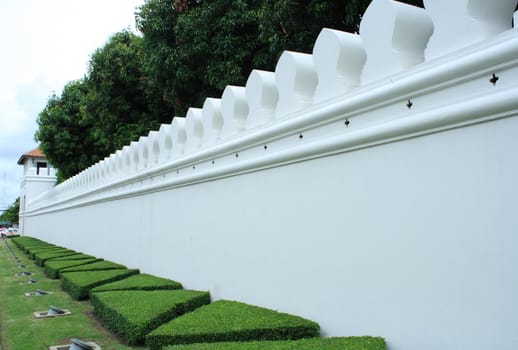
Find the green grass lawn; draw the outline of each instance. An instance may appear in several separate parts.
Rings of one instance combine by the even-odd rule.
[[[4,240],[0,240],[0,342],[2,350],[45,349],[50,345],[67,344],[74,337],[90,341],[94,341],[107,350],[146,349],[142,347],[131,347],[124,344],[102,326],[100,322],[93,315],[93,308],[88,301],[79,302],[74,300],[65,292],[61,288],[59,280],[53,280],[46,277],[42,268],[37,266],[9,240],[6,241],[22,262],[18,263],[13,260],[4,245]],[[36,320],[33,316],[33,311],[47,311],[51,305],[70,310],[73,315],[58,318]],[[53,294],[39,297],[25,297],[23,293],[33,291],[37,288],[53,292]],[[32,276],[16,277],[15,273],[25,270],[32,272]],[[38,283],[20,285],[20,282],[27,282],[30,278],[36,279]],[[18,268],[19,263],[25,265],[23,269]]]

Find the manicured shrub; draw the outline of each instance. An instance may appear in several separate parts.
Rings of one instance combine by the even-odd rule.
[[[173,320],[166,324],[159,327],[146,336],[146,343],[152,350],[159,349],[163,346],[179,344],[261,340],[287,340],[319,336],[319,325],[314,322],[295,316],[237,302],[221,300],[200,308],[190,313]]]
[[[47,260],[45,263],[45,271],[48,277],[55,279],[59,278],[59,274],[61,270],[71,267],[89,264],[96,262],[101,260],[93,258],[93,259],[69,260]]]
[[[87,299],[89,294],[90,289],[102,284],[119,280],[135,274],[139,274],[139,270],[135,269],[117,269],[113,270],[88,271],[76,272],[60,272],[62,288],[69,293],[71,297],[77,300]]]
[[[120,269],[126,269],[127,267],[123,265],[108,261],[100,261],[90,264],[70,267],[62,270],[61,273],[68,272],[93,271],[107,270]]]
[[[74,260],[93,259],[98,259],[96,260],[101,261],[104,259],[94,257],[94,256],[81,253],[78,253],[64,257],[59,257],[48,259],[52,261],[63,260]]]
[[[204,343],[170,346],[164,347],[163,350],[386,350],[386,345],[383,338],[375,337],[337,337],[335,338],[312,338],[295,340],[281,341],[261,341],[239,342],[211,343]]]
[[[39,244],[37,243],[42,243],[44,242],[40,240],[32,237],[27,236],[23,236],[21,237],[17,237],[12,240],[15,245],[19,248],[23,250],[24,247],[30,245]]]
[[[58,248],[57,246],[48,244],[49,243],[36,243],[38,244],[25,245],[22,249],[25,253],[30,255],[30,251],[33,250],[43,250],[53,248]]]
[[[35,259],[35,255],[41,253],[55,251],[60,251],[66,248],[64,248],[56,246],[46,246],[48,247],[44,247],[30,248],[28,250],[28,254],[30,258],[34,260]]]
[[[102,285],[92,289],[91,292],[92,293],[103,291],[128,290],[166,290],[183,289],[181,283],[171,280],[150,275],[146,274],[140,274],[138,275],[131,276],[122,280]]]
[[[210,303],[210,296],[208,292],[193,291],[187,290],[174,290],[140,291],[132,290],[130,291],[118,291],[98,292],[91,294],[91,302],[94,307],[96,314],[102,319],[105,326],[120,336],[130,344],[143,343],[145,335],[158,326],[169,321],[174,318],[191,311],[203,305]]]
[[[49,258],[63,257],[71,255],[76,254],[76,252],[72,250],[65,249],[62,249],[58,250],[53,250],[35,253],[34,256],[35,261],[38,266],[43,266],[46,260],[51,259]]]

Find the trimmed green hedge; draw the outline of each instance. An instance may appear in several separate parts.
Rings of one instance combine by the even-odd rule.
[[[34,254],[34,258],[37,265],[40,266],[44,266],[44,263],[49,259],[53,258],[69,256],[70,255],[78,253],[72,250],[64,249],[60,249],[62,250],[54,250],[42,252],[38,252]]]
[[[140,291],[133,290],[129,291],[117,291],[99,292],[91,294],[91,302],[94,307],[95,313],[102,319],[105,326],[120,336],[130,344],[143,343],[145,335],[155,328],[183,314],[191,311],[203,305],[210,303],[210,296],[208,292],[193,291],[187,290],[174,290]]]
[[[107,270],[122,269],[126,269],[127,267],[123,265],[108,261],[100,261],[91,264],[71,267],[62,270],[61,273],[70,272],[74,272],[95,271]]]
[[[211,343],[204,343],[170,346],[163,348],[163,350],[322,350],[386,350],[386,345],[383,338],[365,336],[367,337],[347,337],[325,338],[312,338],[296,340],[280,341],[261,341],[239,342]]]
[[[183,287],[179,282],[146,274],[138,274],[140,275],[135,275],[122,280],[111,283],[105,284],[92,289],[91,292],[92,293],[103,291],[130,290],[169,290],[182,289]]]
[[[74,260],[93,259],[97,259],[100,261],[104,260],[103,259],[94,257],[94,256],[81,253],[75,253],[77,254],[67,256],[65,257],[58,257],[50,259],[48,259],[53,261],[62,260]]]
[[[61,271],[60,275],[61,277],[61,282],[63,289],[69,293],[71,297],[77,300],[88,299],[90,289],[102,284],[119,280],[135,274],[139,274],[139,270],[135,269],[116,269],[114,270],[86,271],[80,272],[67,272]]]
[[[173,320],[166,324],[161,326],[146,336],[146,343],[152,350],[161,349],[162,346],[179,344],[261,340],[289,340],[302,338],[315,337],[319,335],[319,324],[299,317],[233,301],[221,300],[200,308],[190,313]]]
[[[38,254],[47,252],[58,251],[65,249],[65,248],[54,246],[50,246],[46,247],[37,247],[35,248],[31,247],[27,249],[27,252],[30,258],[34,260],[35,259],[35,255]]]
[[[23,250],[25,246],[32,245],[40,243],[44,243],[44,242],[38,239],[31,237],[25,236],[21,236],[23,237],[17,237],[12,240],[13,243],[19,248]]]
[[[99,259],[91,258],[93,259],[70,260],[47,260],[45,263],[45,271],[48,277],[55,279],[59,278],[60,271],[67,268],[77,266],[89,264],[99,261]]]

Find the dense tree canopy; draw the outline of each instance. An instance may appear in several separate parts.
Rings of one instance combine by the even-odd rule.
[[[39,126],[35,136],[41,143],[41,148],[51,163],[59,169],[58,178],[62,180],[74,175],[152,129],[157,129],[161,122],[170,121],[171,118],[161,118],[151,115],[144,90],[145,84],[142,72],[141,55],[141,38],[124,30],[114,35],[105,46],[95,51],[91,57],[88,72],[84,79],[68,83],[60,96],[53,95],[49,100],[44,110],[40,113],[37,121]]]
[[[53,95],[49,100],[44,110],[40,113],[37,121],[39,127],[34,137],[41,142],[41,148],[51,163],[59,169],[58,178],[68,178],[101,158],[94,151],[92,137],[93,123],[92,116],[86,112],[86,96],[88,91],[84,80],[69,82],[64,88],[61,96]]]
[[[69,83],[60,96],[53,95],[39,116],[36,137],[51,163],[59,169],[59,179],[66,179],[151,130],[158,128],[160,123],[170,122],[175,115],[182,117],[190,106],[200,107],[206,97],[219,97],[226,85],[244,85],[251,69],[273,70],[282,50],[310,52],[322,26],[352,32],[358,31],[361,17],[371,0],[147,0],[136,12],[136,23],[141,37],[125,31],[115,34],[104,46],[93,53],[86,76],[81,80]],[[410,4],[422,6],[422,0],[406,0]]]
[[[12,205],[5,211],[0,215],[0,221],[7,221],[11,223],[11,224],[18,223],[19,221],[19,203],[20,201],[19,196]]]

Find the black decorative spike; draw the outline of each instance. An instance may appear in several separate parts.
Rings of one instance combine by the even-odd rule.
[[[496,85],[497,81],[498,83],[499,77],[497,76],[493,73],[491,79],[489,80],[491,84],[492,83],[494,85]]]

